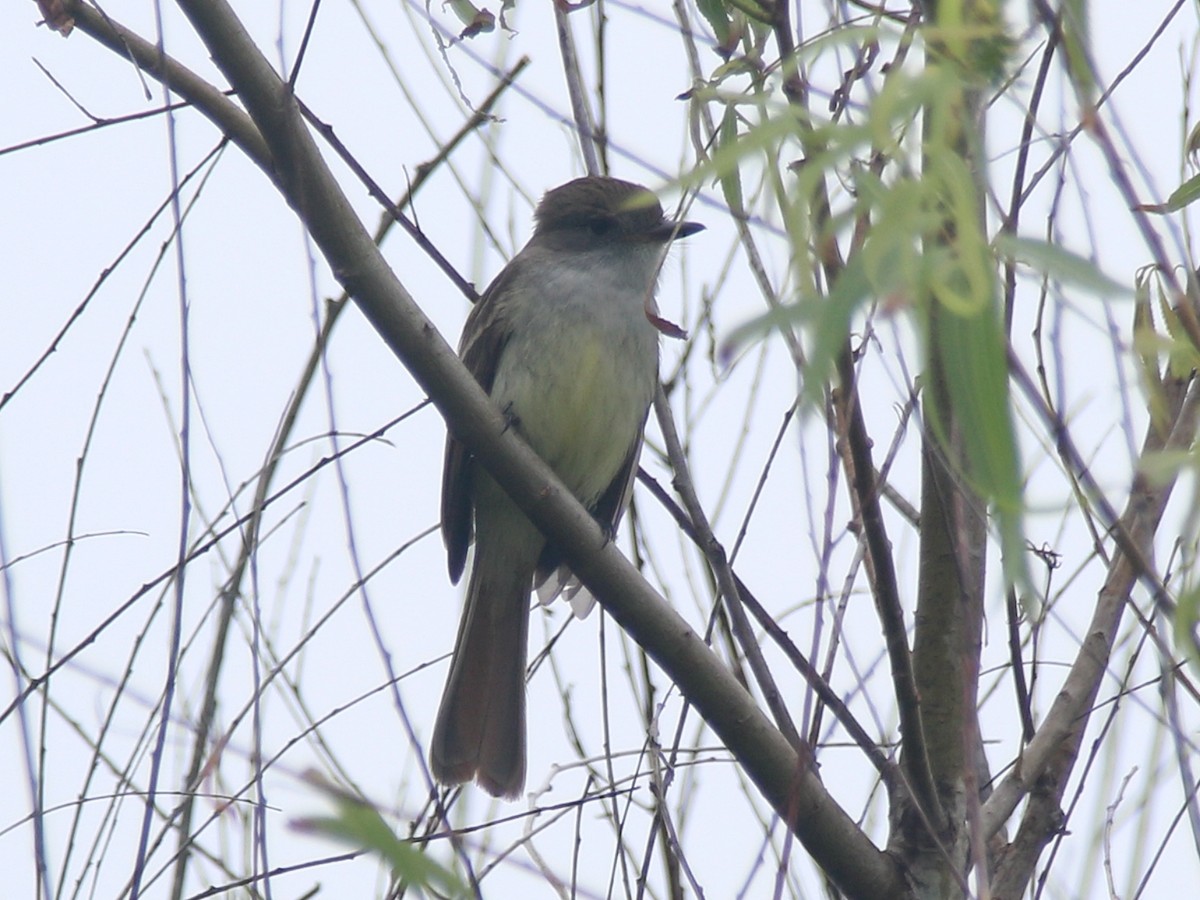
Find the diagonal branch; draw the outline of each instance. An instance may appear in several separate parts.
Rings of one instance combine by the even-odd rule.
[[[784,818],[829,875],[852,897],[900,896],[904,890],[892,860],[874,846],[832,798],[748,694],[691,629],[646,583],[541,460],[517,437],[386,264],[319,153],[290,90],[260,52],[227,4],[221,0],[181,0],[180,5],[246,108],[269,152],[256,154],[289,204],[298,212],[337,277],[387,343],[439,407],[454,432],[542,529],[554,535],[570,564],[618,622],[639,642],[675,681],[730,749],[780,816]],[[111,39],[107,45],[124,54],[129,38]],[[171,79],[172,72],[147,65],[146,71]],[[243,130],[248,145],[255,140]]]
[[[269,176],[273,178],[273,165],[269,148],[251,117],[219,89],[208,82],[156,46],[92,6],[79,2],[70,3],[70,13],[81,31],[118,55],[128,59],[139,69],[165,84],[207,118]]]
[[[1115,640],[1117,629],[1135,580],[1154,575],[1146,568],[1144,552],[1157,528],[1174,483],[1154,484],[1141,472],[1135,478],[1127,504],[1120,517],[1106,517],[1110,532],[1118,542],[1119,553],[1114,554],[1079,652],[1043,723],[1024,751],[1017,767],[1001,781],[983,808],[983,826],[987,835],[996,834],[1017,806],[1053,766],[1057,777],[1070,771]],[[1164,412],[1172,426],[1169,434],[1164,434],[1160,421],[1150,422],[1143,442],[1141,458],[1163,450],[1191,446],[1200,416],[1200,383],[1174,380],[1163,383],[1170,396],[1164,398]],[[1044,405],[1025,372],[1014,365],[1015,382],[1058,437],[1059,451],[1069,468],[1085,475],[1080,458],[1057,417]]]

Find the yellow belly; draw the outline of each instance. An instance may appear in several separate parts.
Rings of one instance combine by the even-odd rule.
[[[524,437],[581,501],[589,505],[603,492],[617,473],[641,429],[654,384],[655,370],[598,334],[574,332],[558,353],[546,354],[541,347],[527,354],[523,364],[505,366],[492,392],[502,407],[510,406]]]

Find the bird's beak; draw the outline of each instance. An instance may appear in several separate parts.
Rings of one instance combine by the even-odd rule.
[[[661,224],[656,226],[650,231],[646,233],[650,240],[666,243],[689,236],[705,229],[705,226],[699,223],[684,221],[678,222],[665,219]]]
[[[705,229],[705,225],[695,222],[683,221],[681,222],[667,222],[666,226],[669,230],[669,236],[671,240],[675,240],[687,237]]]

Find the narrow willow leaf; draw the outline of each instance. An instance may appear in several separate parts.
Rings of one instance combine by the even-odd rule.
[[[861,250],[862,264],[873,293],[880,298],[911,297],[917,296],[928,262],[919,243],[919,236],[935,224],[936,218],[928,209],[924,199],[928,193],[925,183],[906,179],[886,188],[882,183],[870,187],[870,180],[863,179],[858,197],[872,206],[874,225]]]
[[[872,293],[860,253],[849,261],[826,297],[810,298],[807,303],[810,309],[811,332],[812,336],[801,395],[805,401],[815,404],[820,402],[824,385],[832,378],[837,356],[848,339],[853,316]]]
[[[945,257],[943,265],[934,267],[930,273],[930,286],[939,301],[963,315],[974,315],[994,306],[995,288],[995,268],[980,226],[977,213],[976,186],[971,172],[962,156],[943,147],[928,146],[926,151],[927,161],[927,177],[940,198],[942,207],[953,224],[954,239],[947,246],[951,252]]]
[[[1160,486],[1168,484],[1176,480],[1183,471],[1196,466],[1197,460],[1193,450],[1163,450],[1149,454],[1140,460],[1138,466],[1140,473],[1149,479],[1152,484]]]
[[[732,31],[730,18],[724,0],[698,0],[697,8],[713,30],[718,42],[719,46],[724,47],[728,46]]]
[[[1068,73],[1082,106],[1089,109],[1094,106],[1096,86],[1090,63],[1090,26],[1088,4],[1087,0],[1061,0],[1061,12],[1060,19],[1066,55]]]
[[[1159,308],[1170,339],[1168,346],[1167,367],[1169,375],[1174,378],[1187,379],[1200,362],[1200,354],[1192,341],[1187,329],[1181,321],[1177,312],[1168,301],[1160,284],[1159,289]]]
[[[374,853],[388,864],[396,878],[412,885],[424,888],[434,886],[455,897],[466,894],[465,887],[455,874],[438,863],[411,843],[400,839],[393,833],[377,810],[367,802],[347,792],[315,772],[308,772],[304,779],[332,801],[335,808],[335,815],[306,817],[292,822],[292,827],[299,831],[320,835],[344,844]]]
[[[772,13],[765,9],[755,0],[726,0],[729,6],[739,11],[753,21],[767,25],[772,23]]]
[[[1026,561],[1023,521],[1023,493],[1018,448],[1012,418],[1004,335],[993,303],[972,315],[957,314],[945,308],[938,311],[937,324],[930,335],[945,372],[951,412],[966,447],[970,480],[981,496],[990,501],[999,535],[1006,578],[1033,597]]]
[[[1197,645],[1195,631],[1200,618],[1200,588],[1191,588],[1178,596],[1174,622],[1174,629],[1176,645],[1185,649],[1193,667],[1200,669],[1200,649]]]
[[[836,357],[848,336],[852,317],[872,291],[858,255],[848,263],[828,296],[820,296],[810,293],[801,296],[798,302],[769,311],[744,323],[733,330],[722,343],[719,356],[723,364],[727,364],[743,347],[783,328],[807,326],[811,337],[811,346],[804,374],[804,399],[814,402],[820,400],[822,387],[832,375]]]
[[[738,139],[738,116],[736,108],[731,105],[727,105],[717,133],[717,144],[718,152],[729,150],[730,152],[721,154],[726,163],[718,168],[717,175],[727,204],[736,214],[741,214],[744,209],[741,185],[739,159],[735,149]]]
[[[719,144],[709,158],[694,168],[679,182],[686,187],[701,185],[738,166],[742,159],[762,153],[770,154],[779,143],[797,133],[801,127],[800,117],[803,113],[790,109],[783,109],[773,113],[769,119],[737,135],[737,140]]]
[[[1079,288],[1091,294],[1102,297],[1120,296],[1124,297],[1132,295],[1132,287],[1120,283],[1101,272],[1095,264],[1080,256],[1049,242],[1000,234],[995,239],[994,244],[998,253],[1027,265],[1053,279]]]
[[[811,313],[806,301],[778,307],[751,319],[735,327],[722,341],[718,353],[721,365],[728,365],[736,355],[749,345],[763,339],[772,333],[801,324]]]
[[[856,51],[864,45],[890,38],[892,34],[873,25],[849,25],[838,27],[812,37],[796,49],[796,59],[800,64],[814,63],[829,50],[838,50],[846,48]]]
[[[1176,212],[1186,207],[1200,197],[1200,174],[1187,180],[1170,195],[1162,212]]]

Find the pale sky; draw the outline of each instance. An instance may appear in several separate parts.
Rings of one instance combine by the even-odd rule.
[[[338,854],[339,846],[291,833],[286,822],[324,807],[298,776],[309,766],[335,771],[402,817],[419,815],[426,793],[417,763],[428,738],[457,621],[460,590],[448,584],[439,536],[416,539],[437,522],[443,424],[429,406],[277,501],[244,593],[258,607],[270,656],[288,654],[328,614],[287,670],[308,711],[278,684],[260,705],[263,755],[283,754],[266,777],[272,867]],[[0,526],[8,568],[2,646],[38,675],[53,626],[56,659],[87,640],[111,612],[172,567],[179,539],[180,279],[170,235],[169,210],[109,275],[50,357],[0,412]],[[192,541],[249,509],[254,480],[312,344],[314,311],[338,288],[263,174],[233,147],[202,173],[208,180],[187,219],[183,242],[191,383]],[[166,120],[155,116],[0,155],[0,253],[11,285],[0,305],[0,397],[14,389],[170,192]],[[138,789],[147,783],[143,730],[165,679],[172,589],[157,587],[135,602],[51,680],[50,702],[25,705],[33,729],[47,709],[46,807],[54,887],[115,898],[131,870],[142,801],[88,803],[66,861],[75,802],[117,789],[111,769],[133,765]],[[446,54],[467,98],[478,104],[495,82],[478,58],[504,70],[526,53],[533,61],[482,140],[471,136],[417,198],[417,222],[460,271],[482,288],[530,233],[531,198],[581,172],[551,19],[540,4],[522,4],[512,36],[498,31]],[[393,197],[467,117],[417,4],[364,4],[411,96],[405,97],[352,6],[323,6],[297,91]],[[703,362],[673,399],[677,420],[691,419],[694,475],[720,538],[732,549],[797,383],[781,342],[771,338],[724,373]],[[18,2],[0,11],[0,150],[89,124],[37,67],[36,58],[93,117],[108,118],[155,109],[161,89],[80,32],[65,40],[35,26],[35,5]],[[655,187],[694,160],[683,93],[691,84],[672,19],[609,3],[611,173]],[[812,415],[790,428],[737,557],[738,571],[805,650],[810,649],[816,565],[811,535],[825,528],[827,435]],[[1054,306],[1064,405],[1086,437],[1099,482],[1121,502],[1145,415],[1120,400],[1133,369],[1108,327],[1128,333],[1134,306],[1067,296]],[[276,490],[331,452],[331,429],[343,447],[419,404],[423,395],[358,313],[347,309],[329,351],[327,375],[304,404]],[[682,741],[710,748],[691,777],[703,782],[680,828],[697,881],[713,896],[769,896],[775,858],[755,867],[764,807],[693,712],[684,720]],[[585,789],[583,772],[554,766],[574,758],[559,694],[571,690],[574,727],[589,754],[602,752],[600,615],[570,625],[530,684],[530,792],[551,785],[540,804],[569,803]],[[1181,13],[1113,98],[1145,201],[1161,201],[1183,179],[1184,80],[1197,35],[1194,12]],[[709,228],[671,253],[660,286],[663,315],[693,330],[704,297],[716,297],[712,324],[692,331],[698,353],[763,308],[713,183],[687,214]],[[1075,142],[1059,198],[1051,170],[1023,218],[1023,234],[1044,238],[1046,211],[1059,202],[1059,239],[1126,284],[1150,258],[1086,138]],[[1072,596],[1044,628],[1045,658],[1069,660],[1102,572],[1077,521],[1063,524],[1068,491],[1043,449],[1025,441],[1032,486],[1027,538],[1065,551],[1054,589],[1073,577]],[[188,568],[183,621],[184,657],[161,787],[173,791],[187,764],[215,617],[211,606],[238,548],[232,537]],[[582,829],[581,896],[623,895],[623,875],[613,876],[614,830],[598,803],[555,821],[531,843],[557,878],[571,878],[577,828]],[[0,769],[12,774],[0,808],[0,863],[13,897],[33,896],[32,836],[20,724],[15,714],[0,722]],[[1139,769],[1125,802],[1137,809],[1171,748],[1149,748],[1158,695],[1134,696],[1111,773],[1083,803],[1073,830],[1091,833],[1126,774]],[[712,596],[696,559],[648,496],[639,494],[639,513],[660,567],[650,576],[695,628],[703,629]],[[868,399],[884,456],[908,378],[921,368],[907,322],[877,322],[882,348],[868,363],[878,389]],[[1096,57],[1107,80],[1129,65],[1171,7],[1107,2],[1092,4]],[[452,344],[468,304],[398,229],[383,246],[398,275]],[[640,748],[639,705],[626,673],[631,651],[610,621],[605,628],[611,740],[622,753]],[[889,696],[877,624],[860,574],[846,624],[846,649],[871,692]],[[220,728],[246,713],[256,677],[248,613],[237,617],[222,679]],[[297,896],[317,881],[340,897],[378,894],[378,867],[362,860],[274,880],[276,896]],[[861,814],[872,786],[859,753],[840,744],[822,749],[822,777],[853,816]],[[1046,896],[1108,896],[1098,862],[1065,842]],[[1196,884],[1200,863],[1181,823],[1144,897]],[[495,896],[553,896],[530,853],[517,852],[484,885]],[[996,183],[1006,190],[1021,121],[1004,99],[988,121]],[[194,111],[176,116],[180,172],[189,172],[217,143],[216,131]],[[248,716],[231,735],[214,794],[242,790],[255,737]],[[174,8],[167,8],[167,50],[219,83],[205,52]],[[1012,758],[1011,695],[1005,685],[984,704],[997,762]],[[247,836],[211,803],[196,810],[228,833],[223,842],[204,833],[242,872]],[[756,226],[773,284],[787,291],[787,253],[770,222]],[[276,50],[278,7],[236,3],[261,45]],[[989,599],[987,666],[1007,662],[1000,586]],[[894,467],[896,487],[916,502],[916,432],[910,432]],[[1061,132],[1075,125],[1075,98],[1051,94],[1042,106],[1041,126]],[[916,539],[897,519],[891,523],[903,585],[914,584]],[[569,617],[559,608],[533,614],[531,659]],[[78,733],[97,734],[129,669],[92,782],[92,751]],[[147,37],[154,33],[152,5],[105,9]],[[894,735],[893,713],[857,697],[856,713],[876,731]],[[283,43],[292,61],[307,10],[288,6]],[[368,229],[379,220],[378,206],[339,168]],[[1027,337],[1038,293],[1026,282],[1014,334]],[[320,729],[338,763],[301,735],[307,720],[337,714]],[[660,720],[663,741],[673,739],[682,705],[672,693]],[[420,748],[413,748],[386,682],[390,667]],[[1165,793],[1151,827],[1159,835],[1177,812],[1177,793]],[[414,540],[357,594],[354,558],[366,572]],[[465,822],[489,816],[485,795],[470,788]],[[1118,860],[1117,890],[1127,887],[1146,859]],[[634,816],[632,863],[640,865],[646,817]],[[469,197],[483,196],[491,238],[482,234]],[[664,484],[671,478],[651,449],[641,463]],[[816,884],[811,864],[795,863],[791,875],[802,887]],[[830,526],[841,533],[848,515],[841,486]],[[664,343],[663,372],[672,372],[683,346]],[[1175,257],[1184,235],[1161,222],[1161,232]],[[835,548],[843,577],[854,554],[848,539]],[[520,839],[524,822],[496,829],[495,841]],[[1046,674],[1037,706],[1043,713],[1056,687]],[[572,17],[586,55],[586,12]],[[636,769],[632,754],[613,763],[622,777]],[[151,858],[148,877],[167,864],[166,848]],[[837,687],[850,693],[853,673],[839,667]],[[869,819],[864,826],[880,842],[887,823]],[[802,696],[800,680],[784,673],[783,688]],[[490,811],[501,816],[526,809],[520,802]],[[75,506],[77,461],[88,446]],[[63,578],[66,536],[77,536]],[[166,896],[164,878],[146,896]]]

